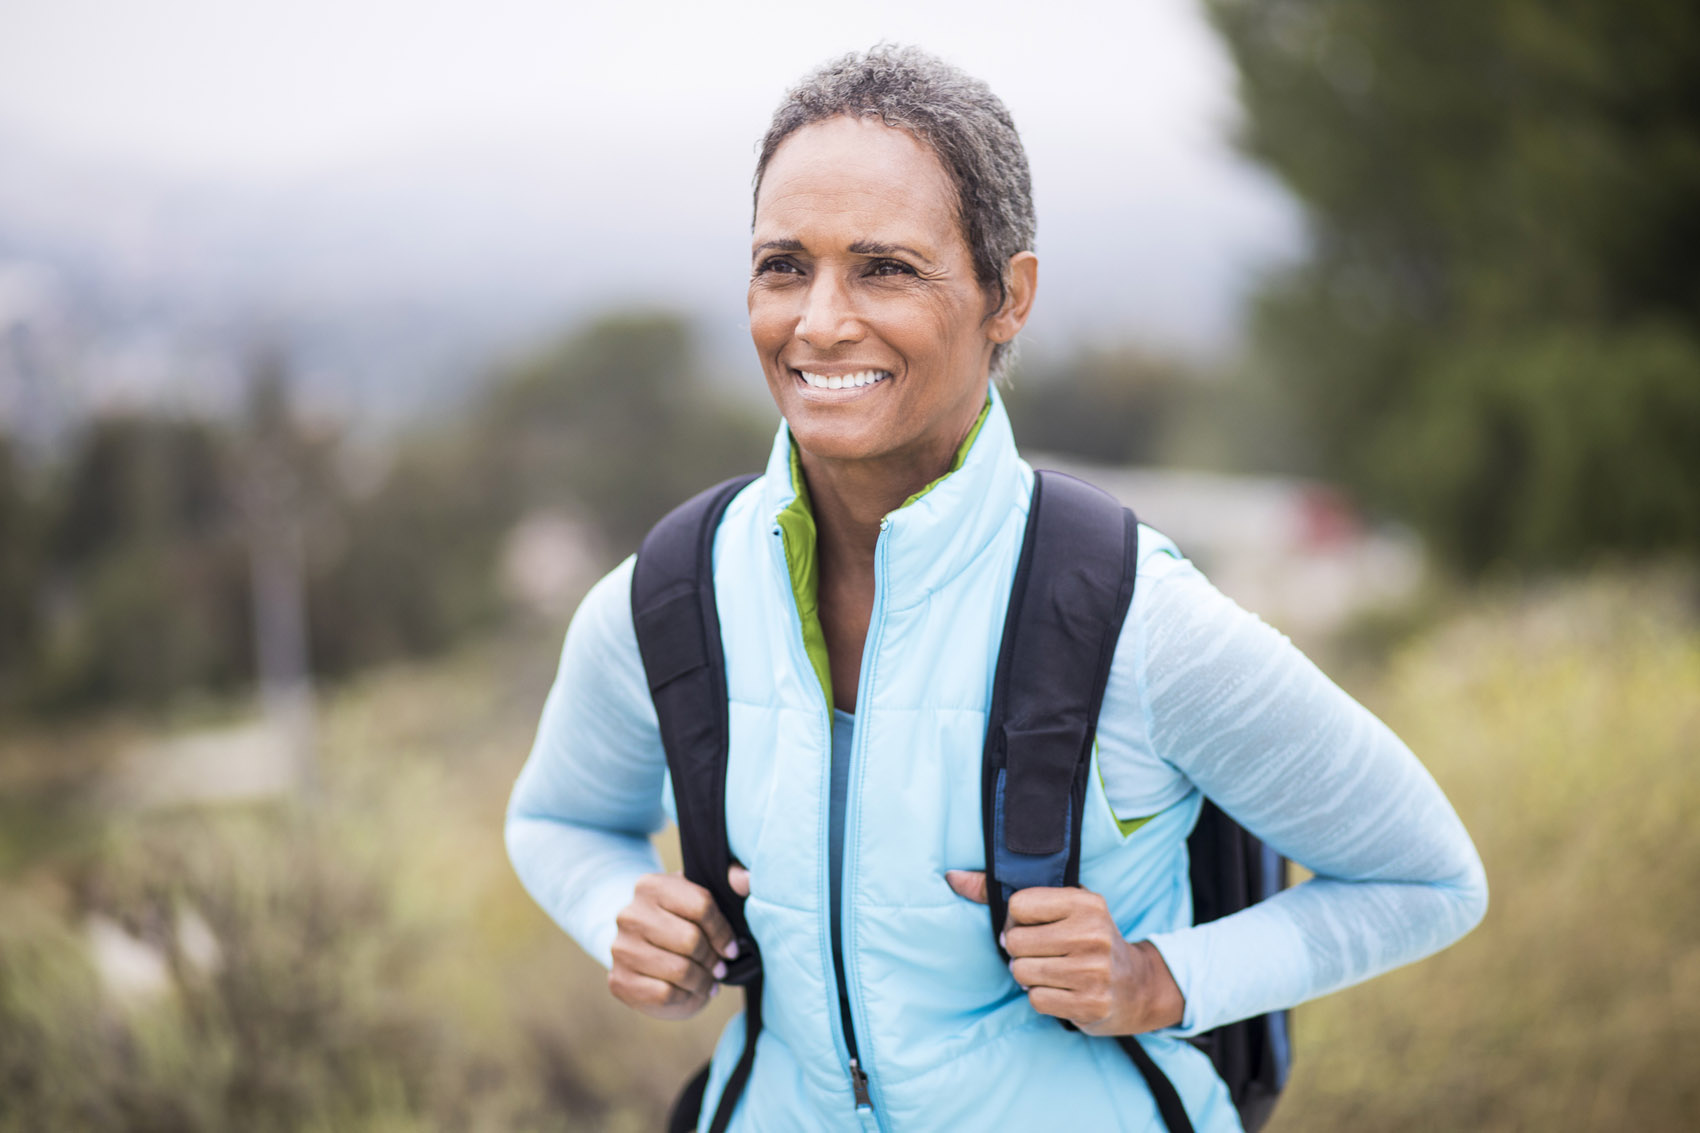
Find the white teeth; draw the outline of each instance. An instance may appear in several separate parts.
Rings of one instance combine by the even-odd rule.
[[[829,376],[803,371],[797,371],[810,387],[823,389],[835,389],[854,388],[874,384],[890,376],[890,372],[870,370],[846,375],[837,375]]]

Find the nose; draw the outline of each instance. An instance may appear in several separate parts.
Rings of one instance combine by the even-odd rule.
[[[817,350],[826,350],[843,343],[859,341],[863,334],[863,328],[847,289],[835,273],[824,271],[817,273],[809,285],[795,330],[795,336]]]

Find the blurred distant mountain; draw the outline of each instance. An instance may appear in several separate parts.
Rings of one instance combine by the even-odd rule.
[[[291,362],[301,405],[376,433],[455,405],[501,357],[594,312],[620,307],[669,307],[695,318],[716,371],[760,398],[761,383],[750,379],[744,315],[751,153],[718,137],[658,145],[594,123],[554,150],[501,137],[447,151],[373,155],[368,161],[286,181],[194,180],[90,159],[0,132],[0,416],[16,431],[46,439],[92,407],[133,404],[222,412],[239,404],[243,360],[258,346],[282,347]],[[1286,201],[1266,185],[1228,180],[1178,185],[1154,177],[1071,177],[1054,164],[1038,176],[1045,292],[1028,335],[1030,352],[1064,352],[1080,337],[1153,339],[1162,347],[1209,355],[1232,345],[1237,300],[1251,269],[1297,242]]]
[[[453,403],[499,351],[569,315],[555,294],[519,279],[508,283],[442,238],[444,201],[393,186],[330,181],[285,187],[192,183],[84,162],[0,135],[0,413],[26,434],[53,434],[69,419],[94,408],[141,404],[223,413],[240,402],[243,361],[256,348],[275,346],[287,351],[304,406],[378,430]]]

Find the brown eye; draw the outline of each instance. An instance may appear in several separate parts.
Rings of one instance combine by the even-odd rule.
[[[760,262],[756,269],[756,274],[770,273],[787,274],[800,274],[800,270],[795,263],[787,258],[788,257],[772,257]]]
[[[915,272],[911,266],[901,261],[892,259],[881,259],[873,262],[870,267],[870,274],[878,276],[885,276],[905,274],[914,276]]]

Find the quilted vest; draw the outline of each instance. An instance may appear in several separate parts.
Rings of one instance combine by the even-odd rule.
[[[727,827],[732,853],[751,870],[751,894],[744,910],[763,958],[765,1026],[733,1130],[923,1130],[1053,1128],[1062,1120],[1085,1129],[1162,1130],[1161,1120],[1139,1074],[1116,1044],[1072,1031],[1033,1010],[992,943],[984,907],[959,898],[943,880],[946,869],[983,869],[980,766],[993,673],[1032,484],[995,391],[951,472],[885,518],[876,548],[876,593],[860,673],[854,730],[843,832],[841,927],[849,1011],[873,1106],[859,1112],[853,1096],[830,942],[829,820],[832,707],[814,599],[813,523],[788,430],[781,425],[766,472],[733,500],[714,539],[714,576],[730,693]],[[1200,807],[1197,792],[1124,835],[1093,768],[1082,833],[1081,885],[1104,896],[1124,935],[1133,939],[1191,923],[1185,840]],[[1201,1131],[1240,1128],[1232,1104],[1204,1054],[1182,1040],[1157,1034],[1144,1040]],[[743,1043],[741,1016],[721,1035],[705,1097],[704,1129]],[[1167,542],[1149,529],[1141,531],[1142,556]]]

